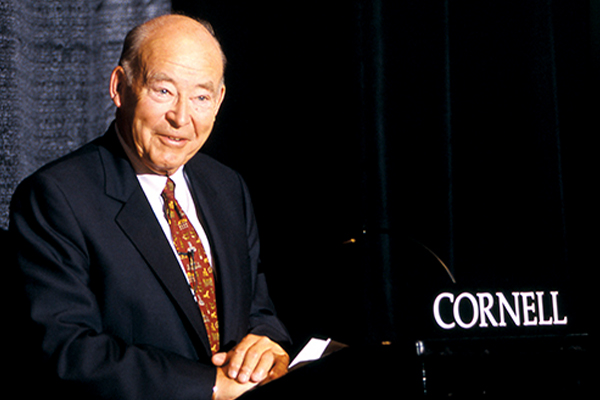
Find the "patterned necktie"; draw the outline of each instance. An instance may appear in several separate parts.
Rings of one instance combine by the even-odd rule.
[[[202,314],[204,323],[207,331],[212,353],[215,354],[219,349],[219,332],[215,291],[214,274],[201,241],[199,237],[175,198],[174,194],[175,184],[169,177],[161,195],[164,200],[166,217],[170,227],[174,244],[178,254],[184,266],[188,281],[191,287]]]

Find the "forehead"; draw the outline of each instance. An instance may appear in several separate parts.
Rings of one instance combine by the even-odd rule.
[[[192,84],[197,84],[201,81],[220,81],[223,76],[223,62],[219,46],[211,35],[197,30],[190,31],[180,30],[169,31],[162,34],[158,32],[147,38],[140,49],[140,58],[141,70],[144,80],[153,79],[165,79],[177,82],[188,82]]]

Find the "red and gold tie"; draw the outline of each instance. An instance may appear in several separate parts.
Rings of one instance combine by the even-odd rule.
[[[207,332],[212,353],[215,354],[219,349],[219,333],[214,278],[214,273],[199,237],[175,198],[174,194],[175,184],[169,177],[162,194],[165,204],[165,214],[171,230],[173,242],[186,271],[188,280],[201,311]]]

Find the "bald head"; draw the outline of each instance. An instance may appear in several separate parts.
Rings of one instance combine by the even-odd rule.
[[[127,80],[131,85],[133,80],[144,76],[141,67],[141,55],[144,49],[148,48],[150,44],[158,40],[169,41],[171,46],[182,44],[186,41],[190,41],[195,44],[204,47],[203,51],[219,57],[222,65],[223,79],[226,63],[226,59],[212,27],[207,21],[194,19],[186,16],[172,14],[155,18],[133,28],[126,36],[119,62],[127,74]]]
[[[225,94],[225,86],[223,81],[224,57],[219,44],[208,25],[187,17],[176,15],[169,15],[154,19],[134,29],[127,37],[120,63],[111,73],[110,91],[113,101],[117,107],[116,120],[119,134],[137,173],[172,174],[184,165],[202,146],[210,135],[216,117]]]

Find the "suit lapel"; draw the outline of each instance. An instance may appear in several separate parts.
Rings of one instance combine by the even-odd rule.
[[[106,136],[105,147],[100,148],[101,156],[104,164],[107,195],[123,202],[123,206],[115,218],[116,222],[137,249],[171,298],[178,309],[188,322],[196,336],[192,341],[196,343],[200,340],[205,351],[209,351],[209,345],[205,329],[199,309],[190,292],[189,287],[169,244],[141,188],[133,170],[114,132],[109,132]]]

